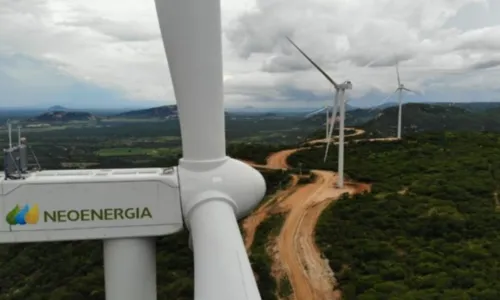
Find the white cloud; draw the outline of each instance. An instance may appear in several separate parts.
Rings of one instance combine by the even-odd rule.
[[[351,96],[360,97],[376,89],[390,93],[395,87],[394,57],[401,59],[401,72],[406,85],[421,90],[456,89],[454,82],[461,82],[461,89],[484,89],[496,94],[495,78],[500,72],[484,68],[500,66],[500,57],[496,54],[500,48],[500,21],[498,0],[306,0],[222,0],[222,10],[225,86],[227,103],[239,106],[260,104],[267,106],[298,105],[306,102],[305,97],[324,99],[332,88],[284,38],[287,34],[337,81],[349,79],[355,84]],[[173,100],[173,93],[156,17],[154,1],[116,0],[0,0],[0,55],[22,54],[47,62],[77,79],[122,92],[133,100]]]

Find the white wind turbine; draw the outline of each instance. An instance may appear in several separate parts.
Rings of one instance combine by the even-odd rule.
[[[336,91],[333,106],[333,112],[330,118],[335,119],[339,110],[339,133],[338,156],[338,177],[337,186],[341,189],[344,185],[344,148],[345,144],[344,142],[345,104],[346,104],[345,91],[352,89],[352,83],[348,80],[340,84],[338,84],[309,57],[287,36],[288,41],[322,74],[333,86]],[[334,120],[329,128],[328,135],[326,141],[326,147],[324,161],[326,161],[330,145],[332,140],[333,130],[335,122]]]
[[[168,168],[23,171],[25,150],[23,143],[4,149],[5,175],[0,177],[0,211],[6,218],[0,225],[0,243],[44,242],[68,240],[104,239],[105,292],[107,300],[157,300],[155,237],[182,231],[184,223],[189,231],[195,266],[195,300],[257,300],[261,299],[236,219],[246,215],[257,206],[265,194],[266,184],[261,174],[246,164],[226,156],[223,86],[220,0],[155,0],[157,13],[178,107],[183,155],[178,167]]]
[[[325,122],[325,141],[327,141],[328,140],[329,126],[333,126],[334,120],[334,119],[330,117],[330,109],[331,111],[333,107],[331,106],[325,106],[308,114],[303,118],[307,119],[313,116],[317,115],[322,112],[325,111],[326,115]]]
[[[182,140],[183,156],[179,164],[180,192],[185,221],[191,236],[195,267],[195,299],[212,300],[261,299],[239,229],[237,219],[247,215],[262,199],[265,193],[266,184],[261,174],[253,168],[244,163],[226,156],[225,125],[223,98],[223,80],[221,14],[220,0],[155,0],[163,40],[178,106]]]
[[[384,103],[397,93],[398,95],[398,115],[397,134],[397,138],[401,140],[402,124],[402,96],[403,91],[406,91],[411,92],[415,94],[420,94],[417,92],[409,89],[404,86],[401,82],[399,70],[399,64],[400,63],[396,62],[396,66],[397,82],[398,86],[397,89],[383,100],[381,101],[382,105]]]

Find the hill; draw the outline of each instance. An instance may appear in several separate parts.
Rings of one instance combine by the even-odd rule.
[[[359,126],[375,118],[382,110],[374,108],[368,109],[357,108],[353,108],[352,110],[346,111],[346,115],[345,126]],[[298,122],[310,124],[324,125],[325,121],[325,117],[326,117],[324,112],[323,112],[316,115],[312,116],[307,119],[303,119]],[[338,127],[338,123],[336,123],[335,127]],[[303,117],[306,115],[305,113]]]
[[[51,111],[67,111],[68,109],[64,107],[59,105],[57,105],[49,107],[48,111],[50,112]]]
[[[178,115],[177,105],[166,105],[162,106],[156,107],[146,109],[134,110],[121,113],[114,117],[121,118],[133,118],[137,119],[150,118],[156,118],[177,119]],[[225,112],[225,115],[228,116],[228,112]]]
[[[500,102],[472,102],[468,103],[435,103],[436,105],[451,106],[462,108],[467,110],[471,112],[483,112],[492,109],[496,109],[500,108]]]
[[[176,105],[166,105],[162,106],[156,107],[146,109],[134,110],[118,114],[116,117],[127,118],[176,118],[178,114]]]
[[[47,112],[40,115],[36,117],[28,119],[28,122],[64,122],[79,121],[83,121],[96,120],[96,117],[92,114],[88,112],[77,112],[55,111]]]
[[[451,106],[465,109],[472,112],[479,112],[488,110],[494,108],[500,108],[500,102],[463,102],[465,103],[459,102],[436,102],[432,103],[420,102],[407,102],[403,104],[425,104],[445,106]],[[387,102],[373,108],[380,109],[380,110],[394,106],[396,106],[399,104],[396,102]]]
[[[316,228],[316,240],[334,272],[345,299],[500,299],[500,286],[494,275],[500,270],[498,259],[500,255],[500,207],[496,195],[499,189],[500,134],[475,132],[463,133],[446,132],[411,135],[399,142],[349,144],[346,148],[345,163],[347,176],[354,180],[373,183],[372,192],[351,198],[345,197],[331,205],[322,215]],[[306,168],[336,169],[336,151],[332,151],[326,164],[322,162],[323,147],[297,153],[291,157],[290,162],[295,167],[299,162]]]
[[[439,131],[443,130],[462,131],[500,131],[500,122],[497,117],[500,116],[500,110],[484,112],[471,111],[465,108],[454,105],[432,104],[409,103],[403,106],[403,132],[406,134],[424,131]],[[397,129],[398,107],[390,107],[381,111],[377,111],[377,115],[372,119],[361,125],[365,130],[375,136],[386,136],[395,135]]]

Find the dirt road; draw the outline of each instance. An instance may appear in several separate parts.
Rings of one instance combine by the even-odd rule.
[[[355,132],[351,134],[348,134],[344,136],[345,138],[354,136],[358,136],[364,134],[366,130],[354,128],[345,128],[345,130],[354,130]],[[309,144],[313,144],[326,143],[327,141],[326,137],[325,139],[321,139],[313,140],[306,142]],[[332,138],[335,139],[339,138],[336,136]]]
[[[293,292],[289,299],[302,300],[332,300],[341,299],[341,294],[337,286],[333,272],[317,247],[314,239],[317,220],[325,208],[333,201],[337,199],[344,193],[354,194],[370,191],[371,186],[367,184],[346,182],[344,188],[340,189],[335,187],[337,176],[333,171],[313,170],[315,177],[314,182],[303,185],[298,185],[298,175],[293,176],[292,182],[288,188],[277,193],[274,199],[269,200],[252,214],[244,220],[243,225],[245,233],[245,246],[250,250],[257,227],[270,213],[281,212],[288,212],[280,233],[276,239],[275,244],[269,247],[276,250],[273,256],[273,274],[277,280],[286,275],[291,285]],[[295,148],[281,151],[270,155],[265,166],[248,163],[255,166],[273,169],[289,169],[287,158],[294,153],[307,148]],[[363,130],[358,129],[350,136],[364,134]],[[392,140],[392,138],[385,138],[379,140]],[[368,139],[375,142],[380,139]]]
[[[277,152],[272,154],[267,158],[267,162],[266,167],[272,169],[285,169],[289,168],[289,166],[287,162],[288,157],[294,153],[301,150],[306,149],[307,148],[296,148],[294,149],[290,149]]]
[[[292,175],[291,181],[288,187],[284,190],[278,191],[271,199],[267,200],[265,204],[261,206],[243,221],[244,239],[245,247],[249,253],[255,236],[256,228],[263,222],[274,208],[284,199],[294,192],[297,185],[299,179],[297,175]]]
[[[319,299],[330,300],[339,299],[340,293],[335,290],[336,284],[332,271],[329,267],[328,263],[323,260],[320,253],[315,244],[313,235],[317,220],[323,209],[329,204],[330,200],[337,198],[348,189],[337,189],[333,188],[336,177],[334,173],[326,171],[314,171],[317,179],[312,183],[303,187],[300,191],[291,195],[287,201],[294,203],[283,225],[277,241],[279,259],[289,280],[293,290],[293,299]]]

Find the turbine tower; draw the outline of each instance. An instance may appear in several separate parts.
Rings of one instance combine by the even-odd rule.
[[[333,86],[336,91],[333,106],[333,112],[331,117],[335,120],[335,119],[339,110],[339,133],[338,156],[338,175],[337,188],[343,188],[344,184],[344,148],[345,144],[344,141],[345,135],[344,131],[345,115],[345,103],[346,105],[345,90],[352,90],[352,83],[348,80],[340,84],[338,84],[323,70],[288,37],[286,37],[291,44],[325,77]],[[326,147],[324,161],[325,163],[327,158],[330,144],[332,141],[333,130],[335,122],[334,122],[329,127],[329,131],[326,140]]]
[[[406,91],[416,93],[416,92],[407,88],[401,83],[399,69],[399,64],[397,61],[396,66],[396,71],[397,75],[398,87],[396,91],[398,92],[398,117],[397,138],[401,140],[402,122],[402,94],[403,90]]]
[[[0,179],[0,211],[6,218],[0,224],[0,243],[46,242],[76,240],[103,239],[103,246],[106,300],[157,300],[155,237],[172,234],[183,230],[184,224],[189,230],[195,265],[195,300],[224,300],[261,299],[238,226],[237,219],[247,215],[263,198],[266,188],[265,181],[259,172],[246,164],[226,156],[224,115],[220,0],[156,0],[156,9],[177,103],[181,131],[183,156],[178,167],[165,168],[21,171],[17,157],[25,155],[19,146],[10,145],[4,151],[8,168]],[[15,171],[18,176],[9,176]]]

